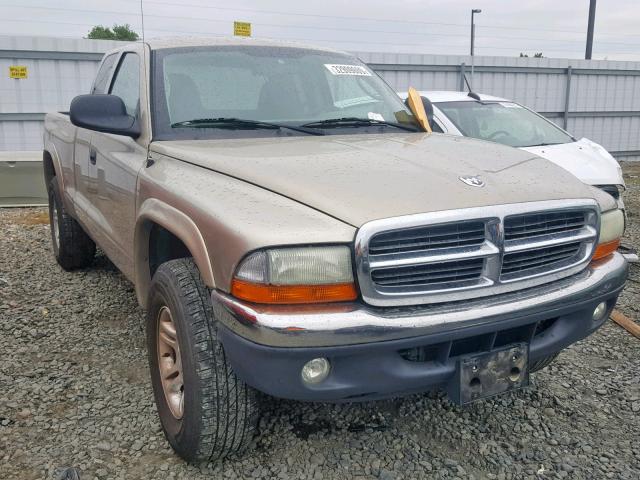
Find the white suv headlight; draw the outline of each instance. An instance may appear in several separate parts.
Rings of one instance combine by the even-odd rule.
[[[606,212],[601,215],[601,220],[598,245],[596,249],[592,260],[597,260],[605,257],[616,251],[620,244],[620,239],[624,232],[624,215],[621,210],[617,209]]]

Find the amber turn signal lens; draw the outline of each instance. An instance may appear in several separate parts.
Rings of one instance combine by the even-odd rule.
[[[255,303],[268,304],[302,304],[336,302],[345,301],[351,301],[357,299],[357,292],[354,283],[346,283],[322,285],[273,285],[257,284],[236,279],[232,282],[231,294],[235,297],[239,299]]]
[[[597,246],[592,260],[598,260],[603,258],[613,253],[617,250],[620,245],[620,238],[612,241],[600,244]]]

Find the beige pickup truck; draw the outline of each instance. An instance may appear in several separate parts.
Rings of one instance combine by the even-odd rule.
[[[149,363],[157,409],[168,441],[179,455],[192,462],[216,459],[245,448],[254,434],[261,392],[278,397],[311,401],[352,402],[441,389],[460,405],[528,385],[529,373],[546,366],[560,350],[600,328],[614,305],[627,277],[628,263],[616,250],[623,228],[623,216],[610,195],[584,184],[559,167],[528,152],[482,141],[425,132],[420,112],[409,109],[380,77],[350,54],[298,45],[243,39],[185,39],[132,44],[105,54],[90,94],[74,98],[69,113],[49,113],[45,119],[44,168],[49,194],[53,250],[58,263],[66,270],[90,267],[97,245],[135,285],[138,300],[146,311]]]

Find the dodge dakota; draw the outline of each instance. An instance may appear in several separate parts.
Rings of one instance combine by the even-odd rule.
[[[277,397],[309,401],[353,402],[441,389],[462,405],[528,385],[529,373],[545,367],[562,349],[600,328],[612,309],[628,275],[627,261],[616,251],[623,228],[623,215],[611,196],[576,179],[565,170],[533,154],[494,143],[424,131],[424,111],[414,105],[409,109],[378,75],[350,54],[293,44],[247,39],[158,39],[122,47],[105,55],[89,94],[74,97],[68,113],[48,113],[44,124],[44,174],[48,189],[53,253],[64,270],[88,268],[98,246],[134,285],[138,301],[146,312],[149,367],[157,409],[167,440],[179,455],[191,462],[214,460],[244,449],[254,436],[261,392]]]

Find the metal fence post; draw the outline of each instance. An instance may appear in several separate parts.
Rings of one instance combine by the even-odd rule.
[[[465,80],[464,82],[465,74],[465,64],[466,63],[462,62],[459,67],[459,86],[458,90],[460,91],[464,91],[465,89]]]
[[[570,93],[571,85],[572,67],[569,65],[567,68],[566,78],[565,101],[563,119],[563,128],[566,130],[568,126],[569,110]]]

